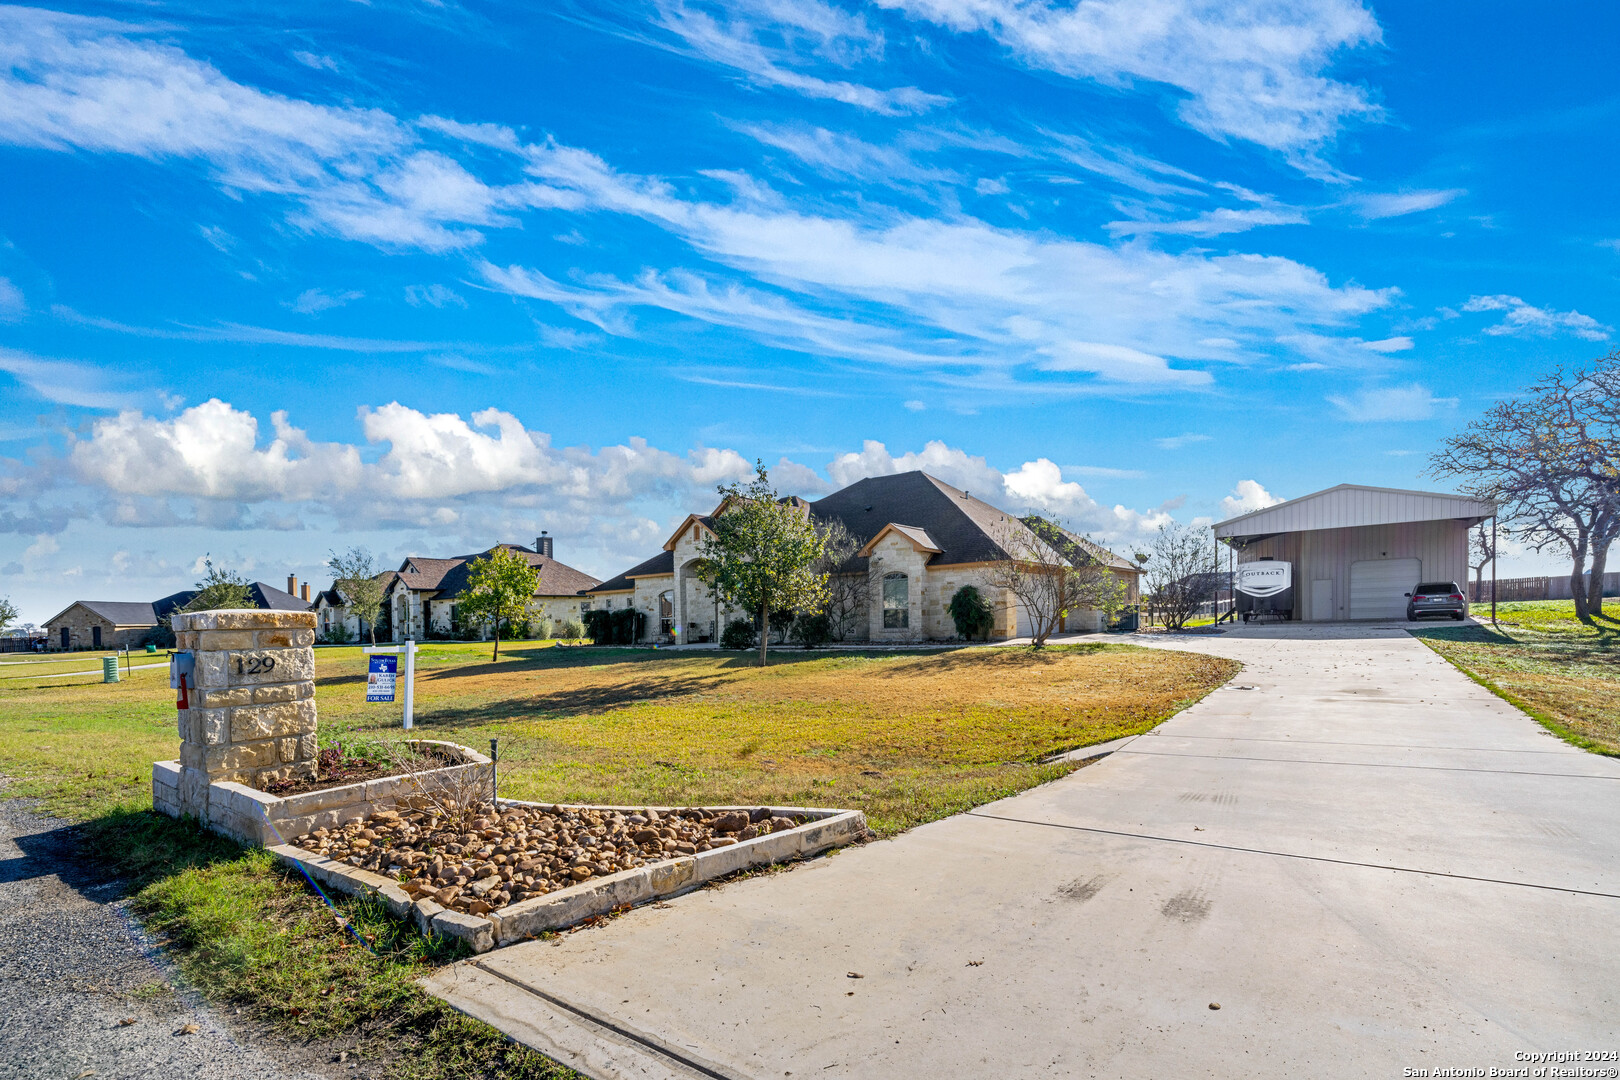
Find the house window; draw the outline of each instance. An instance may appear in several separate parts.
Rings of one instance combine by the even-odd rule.
[[[659,623],[659,631],[661,635],[671,635],[673,630],[673,590],[666,590],[658,595]]]
[[[591,601],[582,601],[579,609],[582,616],[591,611],[593,606]]]
[[[900,573],[892,573],[885,576],[882,583],[883,623],[884,629],[903,629],[909,627],[909,581],[907,575]]]

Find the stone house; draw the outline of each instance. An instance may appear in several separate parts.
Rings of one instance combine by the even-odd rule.
[[[1010,593],[990,586],[985,573],[1032,535],[1022,520],[920,471],[864,479],[816,501],[788,499],[817,522],[840,521],[860,546],[850,570],[867,578],[870,600],[856,616],[850,640],[905,642],[949,639],[957,635],[947,607],[958,589],[972,584],[991,601],[996,615],[992,637],[1005,638],[1030,633],[1032,621]],[[726,608],[692,572],[705,535],[712,535],[713,516],[724,511],[723,503],[708,515],[689,515],[666,541],[663,551],[585,592],[588,604],[608,609],[633,607],[645,613],[647,640],[694,642],[715,641],[727,621],[742,614]],[[1083,538],[1068,536],[1087,560],[1101,563],[1125,582],[1128,602],[1137,601],[1139,566]],[[1073,631],[1101,629],[1101,612],[1078,612],[1068,616],[1062,629]]]
[[[174,612],[179,611],[197,595],[196,590],[183,590],[152,602],[77,601],[47,622],[47,648],[58,651],[136,647],[149,631]],[[252,582],[248,589],[253,607],[266,610],[309,610],[309,586],[303,586],[303,599],[294,594],[298,587],[295,577],[288,577],[289,589],[285,592],[262,582]]]
[[[397,570],[386,571],[378,577],[383,586],[384,607],[379,619],[378,640],[420,640],[432,635],[451,635],[454,621],[455,599],[468,585],[471,562],[501,548],[518,554],[539,573],[536,591],[529,605],[530,617],[549,616],[557,623],[581,617],[582,592],[598,584],[598,579],[554,559],[554,538],[543,533],[532,548],[514,544],[500,544],[481,552],[450,557],[407,556]],[[349,612],[346,602],[334,586],[320,593],[314,605],[318,633],[325,635],[339,622],[346,626],[355,641],[364,633],[360,620]]]

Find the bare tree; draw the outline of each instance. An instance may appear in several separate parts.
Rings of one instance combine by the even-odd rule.
[[[855,554],[862,545],[840,520],[830,519],[816,525],[824,540],[823,553],[814,568],[814,572],[827,575],[828,595],[825,610],[832,640],[843,642],[866,622],[873,589],[870,567],[859,565],[860,561]]]
[[[1034,515],[1010,522],[996,539],[1007,557],[991,564],[984,573],[987,585],[1010,592],[1030,618],[1032,646],[1040,649],[1068,615],[1084,611],[1100,611],[1110,618],[1124,602],[1126,585],[1104,562],[1105,552],[1098,546],[1043,517]]]
[[[460,767],[435,753],[430,744],[412,740],[392,749],[393,763],[410,784],[410,793],[399,800],[404,805],[433,814],[454,827],[464,827],[492,803],[494,792],[493,763],[489,769]]]
[[[1485,522],[1481,522],[1470,535],[1469,552],[1469,564],[1475,578],[1474,598],[1477,603],[1484,597],[1482,578],[1484,568],[1490,564],[1496,556],[1500,539],[1506,538],[1506,533],[1499,526],[1495,535]]]
[[[1202,605],[1214,597],[1218,573],[1216,558],[1204,531],[1173,521],[1160,526],[1145,565],[1147,584],[1153,609],[1168,630],[1182,629]]]
[[[1602,578],[1609,549],[1620,536],[1620,353],[1612,353],[1589,368],[1555,371],[1514,399],[1497,402],[1463,431],[1448,438],[1430,460],[1430,473],[1436,477],[1460,479],[1463,492],[1495,502],[1517,538],[1536,551],[1560,547],[1571,560],[1570,585],[1577,618],[1590,626],[1602,609]]]

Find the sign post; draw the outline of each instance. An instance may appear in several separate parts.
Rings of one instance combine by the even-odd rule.
[[[364,646],[363,652],[371,656],[368,673],[366,701],[371,702],[390,702],[400,698],[403,704],[403,728],[410,731],[413,727],[414,699],[414,671],[417,646],[413,640],[399,646]],[[396,684],[402,679],[403,684],[396,695]],[[403,672],[400,662],[403,658]]]

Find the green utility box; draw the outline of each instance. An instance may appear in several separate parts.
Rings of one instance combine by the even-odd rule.
[[[115,683],[120,681],[119,662],[116,656],[103,657],[103,665],[104,683]]]

